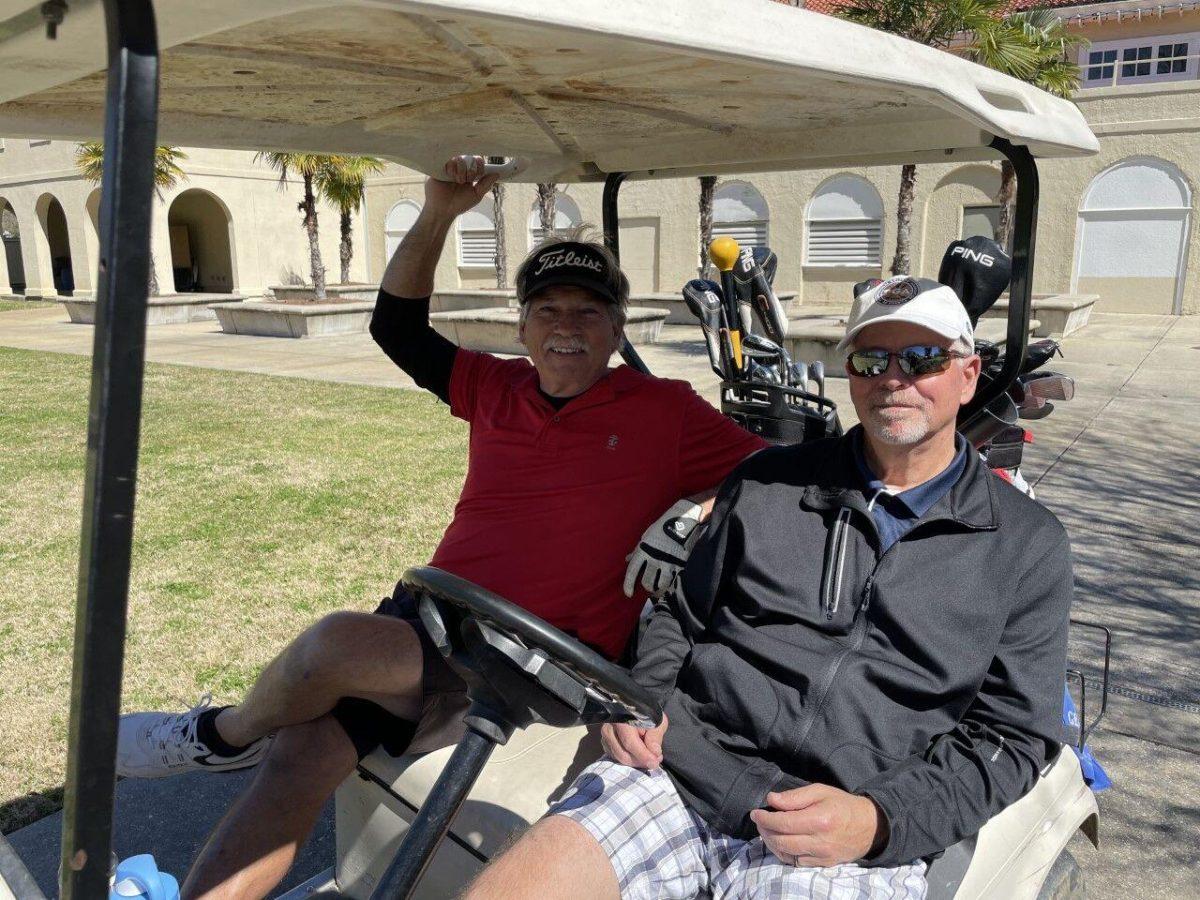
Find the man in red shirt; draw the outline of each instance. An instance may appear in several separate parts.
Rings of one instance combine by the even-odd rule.
[[[460,157],[447,164],[448,181],[428,180],[425,207],[386,268],[370,331],[390,358],[470,424],[469,467],[459,503],[431,564],[473,581],[526,608],[615,660],[628,644],[647,595],[635,586],[661,592],[681,565],[718,485],[737,463],[764,445],[702,400],[686,382],[655,378],[609,362],[621,341],[629,290],[627,279],[603,245],[570,239],[545,242],[526,259],[516,275],[521,337],[530,358],[504,359],[455,347],[430,328],[428,310],[435,268],[454,220],[486,197],[496,179],[483,175],[480,157]],[[264,762],[254,781],[211,836],[184,884],[184,896],[260,896],[267,894],[286,872],[328,797],[362,757],[381,744],[393,754],[444,747],[460,738],[465,686],[439,654],[420,622],[413,599],[399,586],[374,614],[339,612],[319,620],[270,663],[240,705],[218,708],[203,702],[185,714],[137,713],[122,717],[117,772],[128,777],[159,777],[189,770],[227,771]]]

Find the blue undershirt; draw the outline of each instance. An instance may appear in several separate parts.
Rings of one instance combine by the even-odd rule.
[[[855,460],[864,486],[864,494],[868,502],[876,498],[871,510],[880,538],[880,553],[885,552],[915,525],[919,519],[953,487],[965,469],[967,461],[968,443],[959,433],[955,435],[956,455],[945,469],[933,478],[911,489],[898,493],[891,493],[870,468],[865,456],[861,430],[853,443]]]

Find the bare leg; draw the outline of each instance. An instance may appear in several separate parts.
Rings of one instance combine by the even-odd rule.
[[[619,900],[619,887],[612,865],[600,845],[582,825],[564,816],[551,816],[537,823],[509,850],[493,861],[467,890],[463,900],[524,900],[533,896],[543,900]]]
[[[354,770],[358,757],[351,741],[337,721],[326,715],[317,720],[281,729],[250,787],[237,800],[207,840],[190,871],[181,891],[184,900],[195,898],[261,898],[271,891],[288,871],[300,846],[307,839],[328,796]]]
[[[341,611],[322,618],[286,647],[263,671],[241,704],[223,710],[216,719],[217,732],[232,746],[244,746],[276,730],[323,717],[343,696],[383,695],[393,698],[386,704],[389,712],[415,722],[421,715],[422,650],[415,632],[408,623],[386,616]]]

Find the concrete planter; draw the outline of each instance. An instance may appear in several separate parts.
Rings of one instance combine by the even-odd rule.
[[[369,302],[362,301],[330,304],[310,303],[290,304],[260,301],[223,304],[211,305],[224,333],[293,338],[304,338],[347,333],[362,333],[367,331],[375,304],[373,295]]]
[[[327,300],[355,300],[374,303],[379,289],[378,284],[349,284],[345,285],[327,285],[326,290]],[[274,300],[281,303],[316,303],[315,292],[310,285],[275,285],[268,289]]]
[[[516,295],[514,289],[457,289],[458,290],[436,290],[430,300],[430,312],[456,312],[469,310],[516,307]]]
[[[188,294],[162,295],[148,298],[147,325],[179,324],[198,321],[212,320],[216,317],[210,307],[218,300],[229,306],[239,306],[243,298],[228,294]],[[95,324],[96,300],[86,297],[59,298],[66,309],[72,323]]]
[[[441,312],[430,314],[431,324],[436,331],[459,346],[474,350],[515,355],[526,355],[526,349],[517,339],[519,313],[516,308],[480,309],[452,312]],[[657,340],[668,314],[664,309],[629,307],[625,333],[632,344],[652,343]]]
[[[790,320],[788,336],[784,342],[794,362],[801,360],[808,364],[822,360],[828,377],[845,377],[844,355],[835,350],[844,335],[847,316],[843,315],[809,315]],[[976,330],[976,336],[1003,345],[1006,339],[1006,321],[986,318],[980,321]],[[1030,334],[1035,335],[1042,326],[1039,320],[1035,319],[1030,322]]]
[[[1060,338],[1068,336],[1087,324],[1094,307],[1099,297],[1093,294],[1082,295],[1063,294],[1059,295],[1034,295],[1032,302],[1032,315],[1041,322],[1034,335],[1038,337],[1051,337]],[[1006,318],[1008,309],[1008,297],[1003,297],[984,315],[984,319],[997,318]]]
[[[643,303],[649,306],[665,309],[668,313],[667,324],[680,324],[695,325],[697,321],[688,308],[680,293],[656,293],[632,295],[631,302]],[[798,295],[796,291],[786,291],[776,294],[786,314],[790,316],[798,310],[796,299]]]

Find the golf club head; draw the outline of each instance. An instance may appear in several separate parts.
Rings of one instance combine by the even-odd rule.
[[[779,344],[786,335],[787,325],[786,314],[774,293],[769,280],[755,257],[754,248],[746,247],[741,250],[733,269],[733,280],[739,295],[739,302],[751,304],[768,336]],[[744,324],[743,331],[752,330]]]
[[[825,368],[823,362],[819,360],[813,362],[810,366],[810,373],[812,381],[816,383],[819,396],[824,397],[825,393]]]
[[[980,316],[992,306],[1009,284],[1012,266],[1010,257],[996,241],[980,236],[973,236],[968,238],[951,242],[942,259],[937,281],[952,288],[966,309],[973,326],[977,325]]]
[[[1034,373],[1024,379],[1025,391],[1027,395],[1049,400],[1067,401],[1072,400],[1075,394],[1075,384],[1073,378],[1064,374],[1051,372]]]
[[[768,373],[768,368],[751,357],[746,365],[745,376],[746,380],[761,383],[771,383],[770,377]]]
[[[1052,339],[1047,338],[1031,342],[1027,347],[1025,356],[1021,368],[1021,374],[1025,375],[1035,371],[1045,364],[1057,354],[1061,354],[1060,345]]]
[[[1045,418],[1053,411],[1054,407],[1053,401],[1043,401],[1043,405],[1033,408],[1022,408],[1017,411],[1020,418],[1028,420],[1033,420]]]
[[[721,327],[722,305],[719,287],[713,282],[701,279],[693,279],[685,284],[682,290],[683,297],[690,311],[699,319],[705,340],[711,367],[718,377],[724,379],[728,377],[725,367],[719,337]]]
[[[1038,410],[1048,402],[1045,398],[1030,394],[1025,394],[1017,403],[1018,411],[1031,410]]]
[[[748,333],[743,336],[743,345],[747,353],[754,358],[774,357],[779,358],[784,354],[779,344],[768,338],[761,335]]]
[[[806,392],[808,391],[808,369],[806,364],[801,360],[796,360],[789,367],[789,384],[794,387]]]

